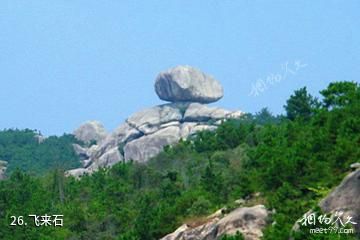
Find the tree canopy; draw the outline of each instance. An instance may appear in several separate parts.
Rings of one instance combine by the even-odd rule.
[[[167,146],[163,152],[145,164],[133,162],[119,163],[111,168],[99,170],[78,180],[71,177],[65,178],[62,171],[57,170],[49,171],[41,176],[32,176],[19,170],[13,172],[7,180],[0,182],[0,239],[100,239],[145,240],[158,239],[173,231],[183,223],[190,223],[215,211],[223,206],[234,207],[234,201],[239,198],[252,199],[253,204],[262,203],[270,210],[276,209],[269,222],[276,222],[265,229],[263,240],[289,239],[293,224],[308,210],[316,207],[318,203],[332,188],[336,186],[349,171],[349,165],[360,160],[360,87],[353,83],[334,83],[322,92],[324,99],[320,100],[314,111],[313,97],[303,88],[295,92],[286,103],[289,111],[286,117],[275,117],[265,110],[257,114],[247,114],[238,120],[226,121],[214,132],[206,131],[199,133],[195,138],[180,142],[175,146]],[[9,223],[11,215],[26,215],[31,213],[42,214],[53,214],[60,213],[64,215],[64,228],[55,228],[11,227]],[[312,235],[301,229],[293,236],[295,240],[316,239],[356,239],[355,235],[340,235],[334,234]],[[236,236],[224,236],[224,239],[243,239],[240,233]],[[262,193],[259,198],[252,197],[258,192]],[[17,144],[22,144],[21,140],[16,140]],[[27,141],[32,141],[30,135]]]

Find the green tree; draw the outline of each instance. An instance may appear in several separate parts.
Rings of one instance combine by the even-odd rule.
[[[278,123],[279,121],[279,117],[275,117],[269,110],[270,109],[266,108],[267,107],[263,108],[258,112],[254,115],[254,119],[256,123],[261,125],[270,124]]]
[[[244,240],[244,239],[243,235],[239,232],[236,233],[236,234],[232,236],[226,235],[221,238],[221,240]]]
[[[335,83],[330,83],[327,89],[321,91],[320,93],[323,95],[324,99],[323,101],[326,108],[335,108],[342,107],[356,100],[356,94],[358,99],[359,95],[359,84],[354,82],[333,82]]]
[[[293,120],[297,118],[308,119],[309,119],[312,114],[313,114],[313,110],[318,106],[317,100],[310,95],[307,91],[306,87],[304,87],[300,89],[295,91],[293,96],[292,94],[284,107],[286,111],[287,117],[291,120]]]

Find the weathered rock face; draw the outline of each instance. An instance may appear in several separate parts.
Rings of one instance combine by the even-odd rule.
[[[352,222],[358,223],[352,225],[357,233],[360,234],[360,163],[354,163],[349,167],[355,170],[345,177],[343,181],[327,196],[319,203],[320,208],[324,213],[332,215],[334,218],[337,212],[344,223],[350,218]],[[292,226],[292,232],[297,232],[301,229],[300,221],[300,217],[297,222]],[[311,209],[303,215],[308,216],[315,212]],[[294,239],[292,235],[289,239],[290,240]]]
[[[180,110],[181,108],[185,108],[188,106],[185,104],[165,104],[149,108],[134,114],[126,120],[128,124],[144,134],[150,134],[155,132],[159,129],[161,125],[174,122],[179,122],[182,118],[182,114]]]
[[[90,121],[83,124],[77,129],[74,132],[75,137],[79,140],[84,141],[82,142],[88,143],[92,141],[101,142],[107,135],[106,131],[102,124],[100,122],[94,121]]]
[[[183,225],[174,232],[161,239],[162,240],[214,240],[221,239],[222,236],[227,235],[235,235],[239,231],[243,235],[246,240],[258,240],[263,236],[262,231],[267,223],[268,212],[263,205],[259,205],[252,207],[246,207],[238,208],[226,215],[222,217],[221,214],[214,214],[208,217],[206,222],[198,226],[192,227],[186,224]]]
[[[351,173],[342,181],[340,185],[333,190],[327,197],[320,202],[320,206],[323,211],[327,213],[343,212],[343,220],[347,220],[347,217],[351,217],[353,222],[355,222],[358,224],[353,225],[358,233],[360,233],[360,169],[358,169]]]
[[[0,180],[1,180],[5,179],[6,175],[5,174],[7,167],[7,162],[5,161],[0,160]]]
[[[212,77],[206,74],[195,68],[188,66],[177,66],[177,67],[170,69],[159,74],[156,80],[155,86],[155,90],[160,99],[167,101],[174,102],[192,102],[209,103],[214,102],[222,98],[223,94],[223,89],[219,82]]]
[[[124,150],[125,156],[125,160],[132,160],[136,161],[141,162],[145,161],[156,155],[161,151],[164,146],[172,144],[180,140],[180,128],[177,126],[169,126],[158,131],[150,135],[148,135],[133,141],[125,145]]]
[[[184,117],[185,122],[186,121],[205,122],[211,120],[215,120],[226,119],[229,114],[231,114],[231,112],[227,110],[215,107],[208,107],[207,105],[196,103],[191,103],[186,110]]]
[[[230,118],[237,118],[241,116],[243,112],[237,111],[233,112],[216,107],[210,107],[198,102],[209,102],[214,101],[222,97],[222,88],[218,82],[212,78],[191,67],[186,66],[184,67],[178,67],[159,74],[156,80],[155,87],[160,98],[175,102],[156,106],[142,110],[132,115],[111,134],[107,134],[101,124],[94,121],[86,123],[79,127],[74,133],[77,138],[85,142],[96,140],[97,144],[87,148],[74,144],[74,149],[81,158],[83,164],[83,168],[68,171],[68,175],[79,176],[85,173],[91,173],[101,167],[108,167],[120,161],[127,161],[132,160],[140,162],[145,162],[162,151],[164,146],[177,143],[181,138],[185,139],[195,134],[199,131],[208,130],[215,130],[220,123]]]
[[[186,139],[200,131],[207,130],[213,131],[224,120],[241,116],[241,112],[233,112],[214,107],[210,107],[197,103],[188,104],[176,103],[160,105],[141,111],[132,115],[111,134],[110,134],[97,145],[93,145],[89,148],[82,147],[74,143],[74,148],[76,152],[81,158],[85,170],[73,171],[68,172],[76,177],[81,173],[96,171],[100,167],[108,167],[118,162],[132,160],[140,162],[145,162],[156,155],[161,152],[164,146],[177,143],[181,138]]]

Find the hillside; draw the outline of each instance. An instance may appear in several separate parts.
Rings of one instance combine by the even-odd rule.
[[[356,235],[336,234],[310,235],[302,227],[297,233],[292,233],[292,228],[298,219],[311,208],[319,211],[316,205],[351,171],[349,166],[360,160],[360,86],[353,82],[334,82],[321,92],[322,100],[316,99],[303,88],[295,92],[285,104],[286,116],[272,116],[265,108],[256,114],[245,114],[241,118],[225,121],[214,131],[202,131],[187,140],[182,140],[174,146],[166,146],[163,151],[144,164],[132,161],[120,162],[109,168],[102,168],[90,174],[86,174],[79,179],[64,176],[64,166],[48,172],[49,161],[42,160],[40,165],[42,176],[33,176],[20,170],[12,171],[10,177],[0,182],[0,239],[93,239],[144,240],[159,239],[172,232],[184,223],[191,225],[226,205],[227,212],[236,209],[235,200],[244,199],[247,205],[263,204],[272,213],[262,239],[268,240],[289,239],[291,234],[296,239],[357,239]],[[64,214],[64,226],[60,228],[44,227],[18,226],[10,226],[10,216],[25,216],[35,214]],[[65,154],[51,159],[52,167],[65,157],[72,164],[77,165],[78,161],[69,148],[69,143],[73,143],[72,136],[65,136],[54,139],[56,147],[63,146],[58,153]],[[9,144],[4,144],[0,151],[0,159],[9,160],[9,167],[16,162],[5,158],[6,154],[19,152],[29,148],[14,140],[6,140]],[[33,170],[39,168],[35,164],[42,151],[37,154],[24,153],[25,157],[12,159],[26,159],[26,163],[21,170]],[[47,143],[44,152],[55,151],[47,156],[57,156],[50,138],[39,145]],[[34,132],[25,131],[32,143]],[[224,239],[242,239],[241,234],[236,237],[224,237]]]
[[[25,171],[32,174],[40,175],[54,169],[69,169],[80,166],[80,161],[73,148],[72,144],[76,143],[83,144],[69,134],[65,134],[62,136],[56,136],[44,137],[35,130],[25,129],[26,130],[12,129],[6,129],[1,131],[0,132],[0,160],[7,161],[7,168],[6,173],[10,174],[17,169]]]

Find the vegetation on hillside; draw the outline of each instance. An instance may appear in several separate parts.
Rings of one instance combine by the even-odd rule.
[[[315,207],[320,199],[342,180],[349,170],[349,165],[360,160],[360,86],[352,82],[339,82],[330,84],[322,93],[323,99],[319,100],[311,96],[304,87],[291,95],[285,106],[286,116],[274,117],[265,109],[255,115],[247,114],[238,120],[226,121],[214,132],[205,131],[186,141],[181,141],[175,146],[165,148],[163,152],[145,164],[141,164],[133,162],[119,163],[109,169],[103,169],[81,179],[65,178],[62,171],[55,170],[41,177],[34,177],[21,171],[14,171],[9,179],[0,182],[0,239],[90,239],[145,240],[158,239],[173,231],[184,222],[191,223],[226,205],[231,207],[235,199],[251,197],[260,192],[260,198],[253,200],[266,205],[268,209],[277,211],[272,216],[264,233],[264,239],[269,240],[289,239],[293,224],[308,210]],[[64,226],[60,228],[48,227],[33,227],[27,214],[49,215],[64,214]],[[356,236],[327,234],[313,235],[300,231],[294,239],[356,239]],[[10,226],[11,215],[22,216],[30,223],[26,226]],[[225,237],[225,239],[243,239],[241,235],[234,237]]]
[[[68,169],[75,168],[80,166],[79,158],[74,151],[72,145],[74,143],[78,143],[74,136],[69,134],[65,134],[59,137],[57,136],[52,136],[45,138],[39,133],[37,131],[28,129],[23,130],[15,129],[7,129],[0,131],[0,159],[8,162],[7,174],[11,174],[16,168],[32,174],[41,175],[53,169]]]

